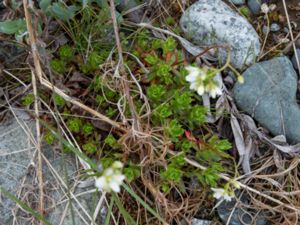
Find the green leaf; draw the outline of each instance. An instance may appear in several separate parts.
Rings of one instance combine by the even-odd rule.
[[[67,123],[68,127],[70,130],[71,131],[77,133],[79,133],[82,127],[82,120],[79,118],[72,118],[70,119],[69,119]]]
[[[39,3],[39,7],[41,8],[43,12],[47,12],[49,9],[51,5],[52,0],[41,0]]]
[[[136,165],[132,164],[134,163],[129,163],[129,166],[125,168],[124,169],[123,171],[129,183],[130,182],[134,180],[138,177],[140,176],[140,168]]]
[[[173,181],[178,182],[180,181],[183,174],[183,172],[177,168],[176,169],[176,165],[171,165],[173,166],[168,166],[167,170],[161,173],[161,176],[165,179],[169,181]]]
[[[83,128],[82,128],[84,136],[85,135],[90,135],[94,132],[94,128],[92,124],[90,123],[86,123],[87,124],[84,124]]]
[[[183,152],[189,152],[194,146],[193,142],[186,139],[185,139],[180,143],[180,147]]]
[[[171,138],[175,139],[184,133],[184,129],[181,126],[176,119],[175,119],[171,121],[168,128],[167,127],[167,131]]]
[[[206,115],[207,109],[205,107],[201,106],[194,106],[190,112],[189,117],[189,121],[191,121],[198,124],[203,124],[206,120]]]
[[[113,135],[110,134],[105,138],[104,143],[106,144],[114,149],[116,149],[120,146],[119,145],[117,141]]]
[[[65,64],[63,61],[56,59],[54,59],[50,61],[50,65],[53,70],[58,73],[64,73],[66,69]]]
[[[177,45],[177,44],[174,38],[172,37],[168,37],[162,45],[163,53],[164,55],[175,50]]]
[[[44,137],[45,142],[50,145],[52,145],[54,143],[55,139],[54,135],[50,132],[47,132]]]
[[[159,63],[157,69],[156,74],[157,72],[157,76],[161,78],[165,84],[171,84],[172,82],[171,72],[172,68],[169,64],[165,63]]]
[[[65,104],[65,102],[64,97],[63,99],[60,95],[54,94],[53,96],[53,100],[56,105],[59,106],[64,106]]]
[[[92,143],[94,142],[90,142],[86,144],[85,143],[82,147],[84,151],[85,150],[87,153],[92,154],[96,153],[97,152],[97,148],[96,144]]]
[[[22,97],[21,101],[22,99],[22,103],[24,106],[28,106],[31,105],[34,101],[35,98],[33,94],[29,94],[27,95],[23,97]]]
[[[59,54],[61,59],[69,61],[70,60],[74,57],[74,49],[71,47],[67,45],[63,45],[65,46],[61,46],[59,50]]]
[[[24,19],[18,19],[16,20],[9,20],[2,22],[0,22],[0,33],[11,34],[20,33],[25,31],[26,29],[26,23]]]
[[[168,104],[164,104],[162,105],[161,105],[156,109],[155,114],[156,115],[160,118],[158,119],[165,119],[173,114],[172,113],[172,112],[169,105]]]
[[[176,167],[182,166],[186,163],[185,158],[185,154],[179,154],[175,156],[171,159],[171,164]]]
[[[154,84],[150,86],[147,90],[147,97],[151,100],[155,102],[160,101],[161,101],[166,92],[165,88],[163,87],[165,86],[159,85]]]
[[[73,6],[66,6],[63,4],[59,2],[57,3],[53,3],[52,7],[51,8],[51,12],[53,16],[61,20],[66,21],[70,20],[71,19],[75,16],[75,12],[77,11],[77,7]]]
[[[145,57],[145,61],[151,65],[154,65],[158,63],[159,62],[159,58],[155,55],[149,54]]]
[[[188,91],[183,92],[183,93],[177,90],[176,91],[174,95],[174,100],[172,102],[172,106],[177,110],[188,110],[189,107],[192,101],[191,92],[186,92]]]

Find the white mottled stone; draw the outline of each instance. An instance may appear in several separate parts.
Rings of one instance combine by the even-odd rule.
[[[231,50],[231,63],[235,68],[242,69],[254,63],[260,52],[260,46],[259,37],[252,25],[243,17],[238,14],[234,11],[226,4],[221,0],[199,0],[199,1],[190,6],[182,16],[180,22],[181,28],[185,34],[185,36],[196,44],[200,46],[227,45]],[[219,59],[223,64],[226,60],[228,51],[222,47],[217,52]]]

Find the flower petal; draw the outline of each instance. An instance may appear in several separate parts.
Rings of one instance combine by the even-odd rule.
[[[102,190],[103,188],[108,186],[107,182],[105,178],[105,177],[102,176],[102,177],[97,178],[95,182],[95,186],[100,189]]]
[[[106,176],[112,176],[114,174],[114,170],[112,168],[108,168],[104,171],[103,175]]]
[[[216,90],[214,89],[213,88],[210,92],[210,96],[213,98],[217,97],[216,96]]]
[[[109,186],[113,191],[118,193],[119,191],[120,193],[120,187],[119,183],[113,180],[112,180],[109,185]]]
[[[126,177],[124,175],[120,174],[116,175],[114,175],[113,178],[113,180],[117,180],[120,184],[124,181],[122,180],[125,180]]]
[[[204,87],[205,86],[200,85],[199,87],[198,85],[197,92],[201,97],[203,95],[205,90]]]
[[[198,83],[194,82],[190,84],[190,90],[197,90],[197,84]]]
[[[213,192],[214,192],[213,197],[217,199],[223,198],[223,196],[225,192],[225,190],[220,188],[211,188]]]
[[[194,72],[192,73],[191,73],[187,76],[185,77],[186,81],[191,82],[195,82],[197,79],[198,75],[199,74]]]
[[[225,201],[231,201],[232,199],[233,198],[228,195],[226,193],[223,197]]]

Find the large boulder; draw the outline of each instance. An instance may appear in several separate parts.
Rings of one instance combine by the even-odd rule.
[[[239,108],[249,114],[274,135],[285,135],[287,139],[290,143],[300,143],[300,109],[297,103],[296,97],[297,85],[297,75],[290,60],[286,57],[278,57],[270,60],[257,63],[247,69],[243,75],[245,80],[244,84],[236,83],[233,91],[235,100]]]
[[[80,176],[75,157],[72,155],[61,155],[53,146],[43,145],[42,150],[45,157],[43,164],[44,197],[46,219],[49,223],[54,225],[58,224],[73,225],[73,220],[79,225],[89,224],[100,197],[98,193],[90,193],[94,188],[94,182],[89,185],[78,185]],[[33,141],[36,137],[35,126],[35,121],[30,118],[28,114],[16,111],[17,119],[8,119],[0,124],[0,187],[17,196],[36,211],[39,195],[39,186],[36,171],[37,164],[36,147]],[[14,224],[25,225],[32,224],[32,215],[24,210],[19,209],[16,203],[0,192],[0,225],[7,225]],[[105,217],[105,209],[103,206],[97,218],[97,224],[102,224]],[[69,194],[75,196],[72,201],[68,198]]]
[[[200,0],[188,8],[182,16],[180,21],[180,25],[186,37],[196,44],[201,46],[226,45],[231,49],[231,63],[235,68],[242,69],[254,63],[260,52],[260,46],[259,37],[252,25],[243,17],[234,11],[226,4],[220,0]],[[225,64],[228,54],[228,50],[224,48],[218,48],[217,55],[221,62]]]

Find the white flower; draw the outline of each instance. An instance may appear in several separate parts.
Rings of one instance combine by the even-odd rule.
[[[189,73],[186,77],[185,79],[190,83],[190,88],[191,90],[195,90],[201,97],[206,91],[211,97],[215,98],[218,94],[219,95],[223,94],[218,81],[212,78],[207,76],[206,71],[207,70],[203,69],[193,66],[187,66],[186,69]]]
[[[113,166],[123,167],[123,165],[122,163],[118,163],[115,162],[112,167],[108,168],[103,172],[102,176],[96,179],[95,184],[96,187],[104,191],[109,192],[111,191],[118,192],[120,191],[120,187],[122,184],[125,177],[120,171],[119,169],[113,168]]]
[[[186,81],[190,82],[194,82],[200,79],[201,80],[203,81],[205,79],[205,75],[206,75],[203,70],[197,67],[193,66],[187,66],[186,69],[189,73],[190,74],[186,77]]]
[[[221,188],[211,188],[213,192],[214,192],[213,197],[217,199],[224,199],[226,201],[231,201],[233,197],[234,196],[231,196],[227,193],[225,189]]]
[[[222,91],[220,87],[213,83],[211,83],[207,85],[206,88],[206,92],[208,92],[211,97],[214,98],[219,95],[222,95]]]
[[[264,2],[261,6],[261,11],[266,14],[269,13],[270,10],[267,4],[265,3]]]

